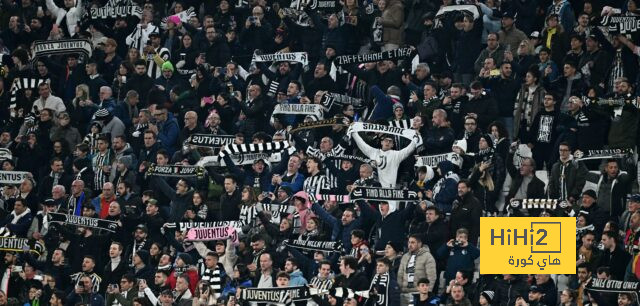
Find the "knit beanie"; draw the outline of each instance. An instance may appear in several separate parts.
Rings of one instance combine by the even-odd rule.
[[[491,291],[487,290],[482,292],[481,295],[482,296],[486,299],[489,304],[492,304],[492,300],[493,300],[495,294],[494,291]]]
[[[162,70],[164,71],[165,70],[169,70],[173,72],[175,71],[174,68],[173,64],[169,61],[165,61],[162,66]]]

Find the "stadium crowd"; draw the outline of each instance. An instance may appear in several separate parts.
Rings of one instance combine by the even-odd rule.
[[[640,99],[638,9],[637,0],[418,0],[169,1],[157,0],[1,0],[0,5],[0,247],[0,305],[139,305],[372,305],[537,306],[632,305],[638,303],[636,294],[594,292],[587,285],[591,279],[640,280],[640,203],[637,149]],[[486,275],[478,273],[480,216],[575,216],[577,229],[576,275]],[[195,229],[228,227],[227,235],[212,231],[209,239],[196,239]],[[368,191],[381,195],[388,189],[400,190],[410,197],[359,196]],[[549,199],[553,206],[526,207],[524,199]],[[614,23],[612,16],[625,17],[633,23]]]

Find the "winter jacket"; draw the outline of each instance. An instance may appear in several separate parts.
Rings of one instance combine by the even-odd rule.
[[[437,277],[436,270],[436,262],[428,247],[424,245],[414,253],[410,252],[405,253],[402,257],[398,273],[398,282],[402,293],[413,293],[417,292],[417,281],[420,279],[425,277],[429,279],[429,283],[435,283]],[[414,254],[415,256],[413,287],[408,287],[408,281],[407,266],[410,260],[410,259]]]
[[[153,176],[151,179],[150,185],[153,186],[153,189],[162,193],[171,200],[170,205],[170,213],[167,222],[179,222],[183,217],[187,209],[192,203],[192,198],[194,191],[192,187],[183,194],[178,194],[175,189],[170,186],[163,178]]]
[[[503,58],[505,49],[503,45],[499,44],[497,48],[493,50],[491,50],[487,47],[480,52],[474,64],[474,70],[476,75],[479,73],[483,66],[486,59],[490,57],[494,59],[494,64],[495,62],[497,66],[501,63]]]
[[[250,101],[248,98],[246,102],[240,102],[240,107],[242,111],[246,116],[245,123],[243,131],[245,135],[252,135],[256,132],[260,131],[264,131],[268,123],[267,111],[270,107],[267,99],[263,96],[258,96]]]
[[[631,192],[630,179],[628,174],[619,173],[615,178],[609,178],[606,173],[603,172],[599,175],[592,173],[587,173],[586,179],[591,182],[597,184],[596,192],[598,197],[597,202],[598,206],[609,213],[612,217],[617,217],[621,215],[626,206],[626,201],[625,203],[626,195]]]
[[[331,240],[335,241],[337,240],[341,240],[345,249],[346,253],[350,252],[352,247],[351,240],[351,231],[355,229],[360,229],[362,225],[362,217],[357,218],[349,224],[343,224],[328,212],[316,202],[312,204],[312,208],[313,212],[317,214],[319,218],[330,225],[331,231]]]
[[[226,192],[223,193],[220,198],[220,209],[219,214],[218,221],[228,221],[239,220],[240,212],[241,194],[241,190],[237,189],[230,195]]]
[[[427,135],[424,139],[424,146],[427,154],[439,154],[446,153],[451,151],[451,147],[454,141],[454,131],[449,127],[433,127],[427,131]]]
[[[447,285],[450,280],[455,278],[457,271],[464,270],[471,271],[475,268],[474,262],[480,255],[479,249],[474,245],[469,243],[466,247],[458,246],[450,247],[445,244],[438,249],[437,254],[438,258],[447,259],[447,262],[445,272],[445,278]]]
[[[498,32],[499,42],[501,46],[505,46],[505,50],[511,51],[513,55],[517,54],[518,47],[520,43],[528,38],[524,32],[517,28],[514,23],[511,28],[507,30],[503,28]],[[495,63],[498,65],[501,63]]]
[[[13,210],[9,215],[7,215],[4,220],[0,221],[0,227],[6,227],[10,230],[11,234],[15,235],[19,237],[26,237],[29,229],[33,220],[33,216],[30,209],[26,208],[24,212],[17,216]],[[13,219],[17,219],[17,221],[12,223]]]
[[[517,95],[516,102],[514,106],[514,138],[518,138],[521,132],[528,133],[528,129],[533,125],[533,120],[539,111],[543,109],[544,96],[546,92],[544,88],[541,84],[538,84],[536,88],[533,92],[533,98],[528,103],[529,89],[528,85],[522,85]],[[527,130],[521,131],[523,125],[527,127]],[[530,108],[530,113],[526,112],[527,108]]]
[[[294,230],[298,230],[294,233],[298,234],[302,234],[306,233],[306,227],[307,221],[316,216],[311,210],[311,203],[309,199],[309,195],[304,191],[300,191],[296,193],[292,196],[304,199],[305,201],[304,205],[305,209],[289,215],[287,218],[290,220],[294,220],[293,225]]]
[[[438,167],[442,173],[443,177],[439,179],[434,188],[433,193],[433,200],[441,212],[448,214],[451,212],[453,202],[457,195],[457,185],[460,178],[454,171],[454,165],[450,161],[446,160],[439,163]]]
[[[468,32],[463,30],[457,31],[454,35],[453,43],[454,61],[452,67],[453,73],[470,74],[477,74],[481,68],[478,68],[476,73],[474,69],[476,60],[481,52],[482,47],[481,36],[483,28],[482,18],[477,18],[474,22],[473,28]],[[482,62],[485,61],[483,57]]]
[[[289,286],[293,287],[298,286],[302,286],[307,285],[307,281],[304,277],[302,272],[299,269],[294,271],[289,274],[290,276]]]
[[[608,143],[610,148],[635,148],[637,140],[637,134],[640,117],[640,113],[636,107],[627,103],[622,108],[621,115],[617,116],[613,114],[608,135]]]
[[[550,56],[552,61],[556,63],[560,67],[564,66],[563,60],[566,53],[569,45],[569,41],[566,32],[562,31],[560,26],[556,27],[556,31],[551,38],[551,42],[550,47],[551,52]],[[551,35],[549,29],[545,28],[541,33],[541,40],[543,43],[543,45],[546,45],[548,35]]]
[[[468,113],[474,113],[478,115],[478,130],[485,131],[489,124],[497,119],[499,114],[498,107],[496,100],[485,92],[483,92],[480,97],[476,98],[472,98],[468,101],[461,104],[461,115],[463,119]]]
[[[461,228],[466,228],[469,232],[468,239],[471,244],[475,244],[478,240],[480,229],[480,218],[482,215],[482,206],[476,197],[471,193],[467,193],[464,197],[458,198],[454,205],[451,215],[450,228],[450,236],[454,236],[456,231]]]
[[[523,182],[523,178],[518,169],[516,169],[513,163],[514,153],[509,153],[506,163],[508,173],[512,179],[511,185],[508,193],[505,199],[505,203],[509,203],[509,202],[515,195]],[[527,198],[531,199],[535,199],[544,198],[545,192],[545,183],[538,178],[534,173],[532,179],[529,184],[527,188]]]
[[[177,143],[178,137],[180,130],[177,120],[171,113],[167,113],[167,120],[159,124],[158,129],[157,139],[162,143],[163,148],[169,152],[170,156],[175,152],[180,144]]]
[[[494,300],[499,301],[496,305],[503,306],[513,306],[517,297],[520,296],[527,296],[528,288],[529,287],[526,281],[519,276],[521,275],[511,275],[515,278],[508,281],[500,279],[497,283],[497,288],[495,288],[495,295]]]
[[[626,268],[628,263],[631,258],[631,255],[625,251],[623,247],[619,245],[616,245],[616,249],[612,252],[607,249],[604,250],[599,262],[598,266],[606,266],[610,267],[611,274],[611,278],[615,280],[623,280],[624,278]]]
[[[395,242],[402,244],[406,239],[406,225],[413,214],[415,206],[413,202],[409,203],[405,208],[388,213],[386,216],[382,216],[379,210],[373,208],[364,201],[357,201],[358,204],[362,213],[362,217],[375,223],[372,229],[371,235],[373,239],[369,241],[376,241],[373,245],[375,251],[384,250],[389,241]]]
[[[588,170],[583,161],[576,161],[571,158],[565,162],[559,160],[552,166],[550,176],[548,187],[549,198],[566,200],[571,197],[576,200],[580,197],[585,183]]]
[[[513,110],[513,103],[520,89],[520,82],[512,77],[508,78],[504,78],[501,76],[488,78],[481,78],[480,80],[491,96],[495,99],[498,109],[498,115],[501,117],[511,117],[514,115]]]
[[[383,29],[383,35],[382,39],[384,44],[395,44],[400,46],[404,44],[404,6],[401,0],[392,0],[388,2],[386,7],[381,16],[381,21]]]

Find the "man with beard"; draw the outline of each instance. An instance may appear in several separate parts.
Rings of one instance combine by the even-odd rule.
[[[116,201],[119,203],[121,203],[124,209],[124,216],[127,217],[131,216],[135,217],[139,217],[141,213],[142,203],[140,196],[139,196],[131,190],[131,185],[128,181],[124,181],[117,184],[117,193],[118,197]]]
[[[63,161],[59,157],[55,157],[51,159],[50,166],[50,171],[47,176],[40,178],[38,186],[39,190],[38,194],[40,199],[46,199],[52,196],[52,191],[53,186],[60,185],[67,187],[71,186],[72,177],[65,173]]]
[[[446,110],[448,115],[447,117],[450,118],[451,126],[454,130],[457,135],[462,134],[463,130],[463,119],[464,117],[461,113],[461,106],[467,102],[469,98],[466,94],[466,89],[464,85],[460,83],[453,83],[450,89],[450,95],[445,97],[442,102],[442,107]]]
[[[168,289],[169,293],[171,289],[167,283],[168,274],[164,271],[156,271],[154,277],[153,283],[151,287],[145,282],[140,281],[138,291],[140,292],[144,292],[145,297],[146,297],[155,305],[154,301],[158,301],[156,297],[159,297],[161,293]]]
[[[97,293],[99,285],[96,284],[93,279],[89,276],[83,275],[85,276],[80,277],[77,284],[67,298],[67,303],[71,303],[68,305],[90,305],[95,306],[100,305],[104,305],[104,299],[101,294]]]
[[[581,239],[581,246],[579,246],[576,253],[577,255],[577,259],[576,263],[578,266],[584,264],[588,265],[594,271],[599,262],[602,255],[602,251],[594,246],[595,242],[596,235],[593,231],[587,230],[583,235]]]
[[[94,272],[96,261],[93,256],[88,255],[83,258],[81,266],[81,271],[70,275],[71,285],[75,287],[85,282],[84,278],[87,277],[92,285],[90,288],[94,291],[91,292],[105,292],[102,289],[101,284],[103,284],[102,279],[99,275]]]
[[[125,253],[126,254],[125,258],[131,267],[136,253],[142,250],[149,251],[151,243],[147,237],[148,235],[148,228],[143,224],[139,224],[136,228],[134,234],[134,240],[131,247],[128,247]]]

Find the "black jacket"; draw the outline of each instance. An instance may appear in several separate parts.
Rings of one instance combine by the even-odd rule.
[[[508,203],[515,195],[523,182],[523,178],[520,173],[518,168],[517,170],[513,163],[514,153],[509,153],[507,160],[507,169],[512,179],[511,185],[508,193],[504,203]],[[527,198],[531,199],[535,199],[544,198],[545,192],[545,183],[538,178],[534,174],[532,179],[529,184],[527,190]]]
[[[478,98],[472,98],[466,102],[461,104],[461,117],[463,120],[465,116],[470,113],[474,113],[478,115],[478,128],[483,131],[486,131],[486,129],[490,123],[496,120],[499,114],[498,107],[496,100],[485,92]]]
[[[480,218],[482,215],[482,206],[478,200],[471,191],[463,197],[458,197],[454,203],[451,214],[450,235],[454,235],[456,231],[461,228],[466,228],[469,232],[469,243],[474,244],[477,242],[480,230]]]
[[[241,189],[237,189],[230,195],[224,192],[220,198],[220,210],[219,214],[218,221],[227,221],[238,220],[240,215],[241,193]]]
[[[620,245],[616,245],[616,249],[612,252],[607,249],[604,251],[600,259],[598,266],[607,266],[610,268],[611,274],[612,279],[619,280],[624,280],[625,270],[630,259],[631,259],[631,255],[624,250]]]

